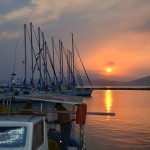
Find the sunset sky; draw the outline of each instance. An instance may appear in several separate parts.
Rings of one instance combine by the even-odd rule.
[[[60,37],[61,38],[66,48],[71,48],[71,33],[74,33],[74,38],[79,51],[87,71],[92,78],[97,77],[101,78],[106,77],[109,79],[126,81],[150,75],[150,0],[0,0],[0,70],[0,80],[5,80],[9,78],[13,70],[15,48],[17,55],[16,70],[24,66],[20,63],[23,61],[21,56],[24,52],[23,37],[23,25],[32,22],[35,28],[40,27],[46,33],[47,40],[51,41],[51,37],[53,36],[57,44]]]

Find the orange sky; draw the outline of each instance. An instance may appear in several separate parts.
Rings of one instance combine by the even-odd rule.
[[[145,75],[149,75],[150,72],[148,68],[150,67],[149,61],[150,55],[150,47],[148,38],[149,39],[150,39],[148,34],[144,34],[144,35],[130,32],[132,33],[121,33],[113,38],[102,45],[98,45],[99,47],[93,50],[89,53],[87,57],[88,59],[85,58],[84,60],[89,68],[93,68],[90,70],[96,70],[100,73],[99,74],[110,75],[123,76],[128,78],[126,79],[132,78],[136,78],[141,77]],[[109,73],[105,72],[106,68],[110,68],[113,70]]]
[[[32,21],[36,31],[39,25],[44,32],[51,50],[51,38],[53,35],[58,48],[58,40],[61,39],[64,43],[64,47],[67,49],[71,49],[71,33],[74,33],[74,38],[82,59],[89,74],[95,73],[100,77],[105,75],[116,80],[129,80],[150,75],[150,65],[149,61],[150,55],[150,20],[149,22],[150,14],[150,1],[146,0],[139,1],[137,0],[128,0],[124,1],[120,0],[113,0],[109,1],[103,0],[81,0],[83,1],[75,0],[65,0],[59,1],[39,0],[23,1],[17,0],[14,2],[13,0],[0,2],[0,40],[1,50],[0,61],[1,59],[0,68],[1,70],[0,79],[4,79],[9,78],[12,71],[14,59],[13,55],[17,43],[17,66],[20,71],[23,67],[21,63],[23,60],[24,49],[23,40],[23,27],[24,23],[28,24]],[[109,74],[105,72],[106,67],[109,67],[113,70]]]

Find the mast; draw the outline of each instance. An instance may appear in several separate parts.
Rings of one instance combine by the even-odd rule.
[[[75,45],[75,49],[77,53],[83,68],[89,83],[92,88],[92,84],[89,78],[85,68],[83,62],[81,58],[78,50],[75,44],[73,45]]]
[[[39,27],[38,28],[38,39],[39,53],[39,69],[38,67],[40,76],[39,83],[41,86],[41,46],[40,48],[41,41],[41,37],[40,39],[41,35],[41,31]]]
[[[34,75],[33,62],[33,44],[32,33],[32,29],[33,27],[31,22],[30,24],[30,28],[31,40],[30,38],[31,46],[31,63],[32,75],[31,82],[33,88],[34,85]]]
[[[54,40],[52,36],[52,46],[53,56],[52,61],[54,69],[55,69],[55,53],[54,44]],[[53,86],[55,86],[55,73],[53,71]]]
[[[74,44],[73,33],[72,34],[72,65],[73,79],[73,87],[75,87],[75,71],[74,70],[75,66],[75,62],[74,58],[75,58],[74,48]]]
[[[25,65],[25,71],[24,84],[26,87],[27,74],[27,56],[26,43],[26,24],[24,24],[24,44],[25,48],[24,46],[25,54],[25,63],[24,61]]]
[[[61,52],[62,54],[61,49],[61,40],[59,40],[59,56],[60,60],[59,60],[60,74],[60,87],[62,84],[62,56]]]
[[[61,68],[62,80],[62,84],[63,86],[64,78],[63,65],[63,44],[61,40]]]
[[[47,64],[47,42],[45,40],[44,32],[42,32],[43,46],[43,54],[44,68],[44,86],[46,87],[48,83],[47,82],[48,73]]]
[[[67,84],[69,87],[70,83],[70,66],[69,68],[70,63],[69,52],[69,50],[67,50]]]
[[[69,64],[68,62],[69,66],[68,64],[69,68],[69,84],[71,87],[72,82],[71,78],[72,80],[71,76],[72,78],[72,60],[71,51],[69,49],[68,53],[69,61],[68,59]]]
[[[44,87],[45,85],[45,77],[46,79],[45,74],[46,70],[45,63],[45,44],[44,33],[42,31],[41,35],[42,33],[42,40],[43,50],[42,48],[43,52],[43,60],[44,66],[43,64],[44,70],[43,68],[44,72]]]
[[[48,47],[46,48],[49,60],[54,74],[56,83],[57,83],[59,90],[60,88],[60,84],[56,74],[54,66],[52,62],[52,60]],[[49,76],[50,78],[50,75]],[[51,82],[52,84],[52,81]]]
[[[68,83],[69,89],[70,87],[71,86],[73,82],[73,77],[74,79],[72,71],[72,52],[69,50],[67,50],[67,71]]]
[[[45,40],[44,44],[45,42],[45,86],[47,87],[48,86],[47,79],[47,71],[48,73],[47,64],[47,42]]]

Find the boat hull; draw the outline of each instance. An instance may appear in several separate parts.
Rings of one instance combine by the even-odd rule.
[[[93,91],[93,89],[80,88],[76,88],[74,89],[65,91],[64,94],[68,95],[77,96],[91,96],[91,95]]]

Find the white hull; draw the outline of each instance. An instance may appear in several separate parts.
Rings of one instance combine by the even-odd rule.
[[[64,92],[63,93],[67,95],[78,96],[91,96],[93,89],[79,88],[78,89],[76,88],[77,89],[68,90]]]

